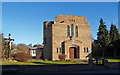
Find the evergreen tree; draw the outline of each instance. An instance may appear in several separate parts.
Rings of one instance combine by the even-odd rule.
[[[111,24],[110,31],[109,35],[110,33],[110,39],[112,47],[113,47],[114,56],[115,58],[119,47],[119,41],[118,43],[119,37],[120,36],[118,30],[115,25]]]
[[[114,42],[119,39],[119,35],[120,37],[118,30],[115,25],[111,24],[110,31],[110,41],[113,42]]]
[[[104,47],[108,45],[110,43],[108,30],[106,28],[106,24],[105,26],[102,18],[100,20],[100,25],[98,30],[99,30],[97,34],[97,37],[98,43],[100,47]]]
[[[102,18],[100,20],[100,25],[98,30],[99,30],[97,34],[97,42],[99,46],[103,48],[102,51],[102,56],[104,59],[105,49],[106,51],[106,46],[110,43],[108,30],[106,28],[106,24],[105,26]]]

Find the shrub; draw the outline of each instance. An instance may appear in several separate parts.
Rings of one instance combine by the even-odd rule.
[[[60,61],[64,61],[66,56],[65,54],[59,54],[59,57]]]
[[[16,55],[17,54],[11,53],[11,58],[15,59]]]
[[[48,61],[46,58],[45,61]]]
[[[20,62],[26,62],[28,60],[29,56],[28,54],[23,51],[21,52],[16,53],[15,57],[15,61],[16,60]]]
[[[70,59],[66,59],[66,61],[70,62]]]

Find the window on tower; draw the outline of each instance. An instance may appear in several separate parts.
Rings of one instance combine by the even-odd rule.
[[[70,28],[68,24],[67,27],[67,36],[70,36]]]
[[[75,29],[76,33],[76,36],[78,36],[78,26],[75,27],[76,31]]]
[[[57,54],[58,52],[58,47],[57,49]]]
[[[71,25],[71,36],[75,35],[74,34],[74,27],[72,23]]]

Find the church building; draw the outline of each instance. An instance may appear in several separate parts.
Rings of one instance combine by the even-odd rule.
[[[43,51],[43,57],[44,59],[53,60],[60,60],[59,57],[60,54],[65,54],[66,56],[65,60],[70,59],[86,59],[90,58],[88,57],[91,53],[91,47],[92,43],[91,38],[91,27],[89,26],[89,22],[87,22],[87,18],[83,16],[67,15],[58,15],[57,17],[56,15],[56,20],[52,21],[46,21],[42,24],[44,24],[43,28],[44,27],[43,35],[44,39],[43,44],[44,44]]]

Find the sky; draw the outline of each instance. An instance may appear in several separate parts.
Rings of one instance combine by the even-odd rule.
[[[11,33],[11,38],[15,39],[15,41],[13,43],[17,44],[22,43],[29,45],[30,44],[42,44],[43,40],[43,22],[46,21],[53,21],[57,15],[71,15],[84,16],[86,17],[88,22],[91,27],[92,38],[97,39],[97,34],[99,25],[100,18],[103,18],[104,23],[105,21],[105,25],[106,25],[108,30],[110,30],[111,22],[117,26],[118,29],[118,2],[3,2],[2,5],[2,33],[4,33],[4,37],[6,37],[7,38],[9,33]]]

